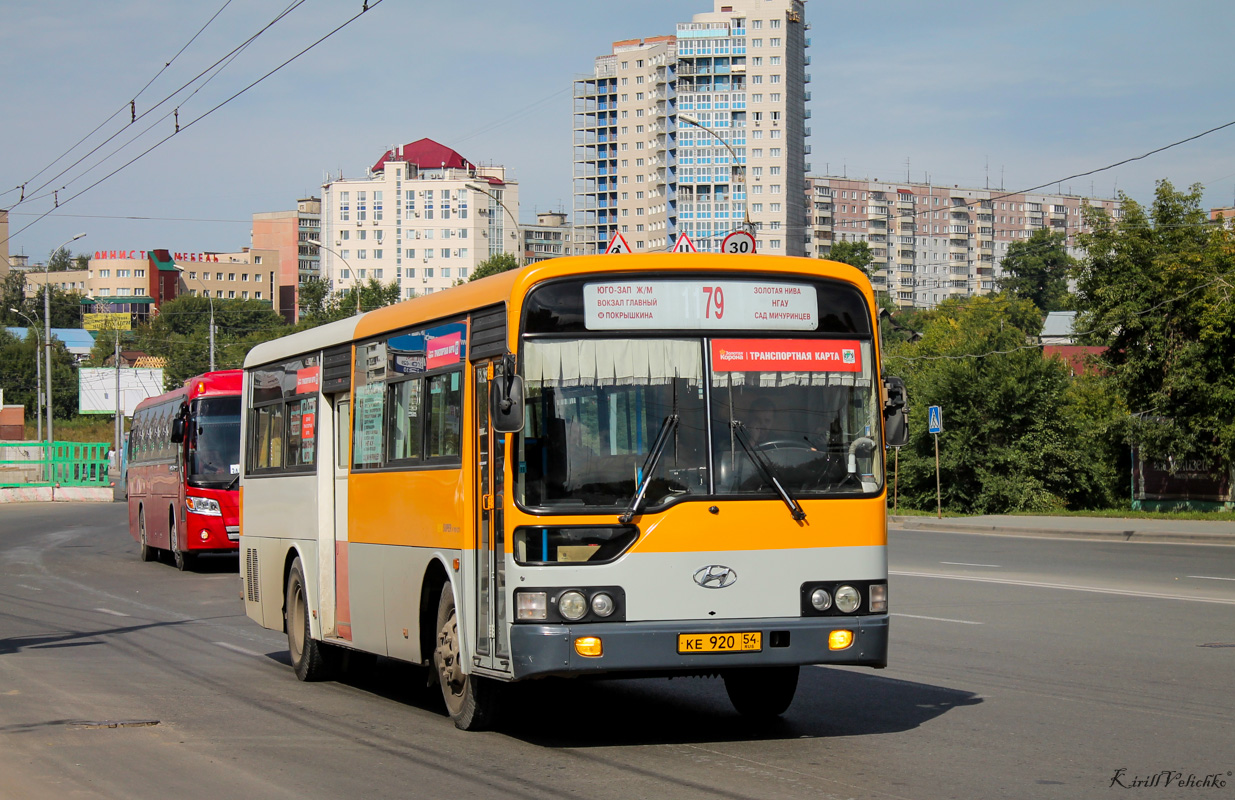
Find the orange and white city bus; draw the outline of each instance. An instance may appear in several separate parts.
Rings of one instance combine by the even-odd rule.
[[[294,670],[304,681],[328,677],[348,649],[429,665],[438,675],[448,711],[461,729],[478,729],[491,722],[502,683],[549,676],[720,674],[737,710],[755,716],[779,715],[791,704],[802,664],[886,665],[889,631],[884,450],[904,437],[904,391],[897,379],[881,380],[875,300],[868,280],[854,267],[828,261],[751,255],[643,254],[557,258],[256,346],[245,361],[241,542],[246,613],[265,627],[287,631]]]
[[[241,370],[222,370],[187,379],[180,388],[142,401],[135,409],[128,441],[128,464],[125,472],[131,536],[138,542],[141,560],[151,561],[164,551],[179,570],[184,570],[198,553],[236,553],[239,539],[239,507]]]

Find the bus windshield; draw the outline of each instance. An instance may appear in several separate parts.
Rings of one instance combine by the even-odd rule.
[[[649,450],[666,419],[674,414],[678,418],[647,487],[643,507],[659,505],[675,496],[708,493],[706,429],[702,353],[699,340],[587,339],[528,341],[524,350],[528,416],[520,442],[520,466],[523,503],[534,507],[625,507],[634,497]]]
[[[231,485],[239,477],[240,449],[240,396],[210,397],[195,401],[192,416],[194,423],[186,465],[189,484],[206,488],[223,488]]]
[[[523,371],[527,393],[527,422],[519,440],[519,499],[527,506],[569,513],[572,509],[623,508],[629,505],[641,483],[648,454],[665,420],[676,417],[641,504],[645,510],[688,495],[773,495],[770,476],[795,495],[877,492],[883,481],[877,396],[870,341],[823,339],[531,339],[524,343]],[[705,374],[705,347],[712,368]]]

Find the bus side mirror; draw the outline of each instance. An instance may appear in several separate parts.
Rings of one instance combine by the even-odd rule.
[[[885,444],[891,447],[901,447],[907,444],[909,439],[909,432],[907,420],[908,407],[906,390],[903,380],[898,377],[886,377],[884,381],[885,396],[883,412],[884,420]]]
[[[522,376],[508,374],[503,376],[499,375],[490,383],[490,412],[491,424],[497,433],[515,433],[523,430],[525,403]]]
[[[185,432],[186,422],[184,417],[179,416],[173,419],[171,428],[170,439],[171,443],[183,443],[185,436]]]

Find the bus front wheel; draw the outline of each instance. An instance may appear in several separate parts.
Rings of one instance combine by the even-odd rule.
[[[300,558],[295,558],[288,576],[285,599],[285,627],[287,632],[292,666],[298,678],[303,681],[318,681],[331,679],[337,670],[339,653],[332,646],[312,638],[303,566]]]
[[[496,710],[498,685],[494,682],[476,675],[463,673],[457,611],[451,586],[448,581],[443,587],[438,607],[436,644],[433,653],[433,661],[448,712],[457,728],[468,731],[483,730],[491,726]]]
[[[725,672],[723,677],[727,693],[735,709],[744,716],[757,719],[771,719],[784,713],[791,704],[795,694],[799,675],[799,666],[779,666],[736,669]]]
[[[189,567],[191,555],[180,549],[178,542],[178,535],[176,517],[173,511],[169,516],[169,537],[170,553],[173,563],[177,570],[184,571]]]

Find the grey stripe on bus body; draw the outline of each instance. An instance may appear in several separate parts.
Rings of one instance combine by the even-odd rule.
[[[798,617],[800,613],[799,586],[808,581],[855,580],[876,580],[887,577],[886,550],[881,547],[820,547],[822,548],[658,553],[630,553],[612,564],[587,566],[520,567],[507,559],[507,591],[522,587],[554,587],[619,585],[626,591],[626,620],[739,619],[758,617]],[[714,565],[727,567],[737,575],[732,584],[720,589],[700,587],[693,577],[699,569]]]

